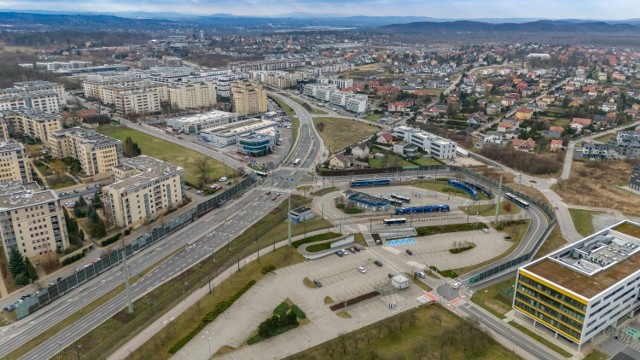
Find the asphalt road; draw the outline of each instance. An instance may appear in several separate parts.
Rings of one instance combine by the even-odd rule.
[[[298,181],[306,175],[306,170],[314,165],[319,152],[321,142],[311,126],[311,116],[298,103],[285,100],[298,114],[300,121],[300,135],[289,159],[302,158],[300,166],[284,166],[272,172],[268,182],[262,186],[250,190],[240,199],[229,201],[225,207],[212,212],[165,240],[129,260],[129,272],[131,276],[140,273],[169,254],[176,252],[155,269],[136,282],[131,288],[131,294],[134,299],[141,296],[174,277],[216,251],[227,242],[232,240],[287,198],[281,195],[275,202],[265,196],[267,191],[287,193],[294,189]],[[122,268],[117,268],[106,272],[50,305],[23,320],[3,329],[0,335],[0,357],[5,355],[93,301],[122,283]],[[126,306],[124,292],[55,335],[22,357],[26,359],[38,359],[49,358],[107,319]],[[177,142],[170,137],[165,140]]]

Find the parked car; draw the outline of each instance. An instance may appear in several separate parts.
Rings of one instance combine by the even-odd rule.
[[[15,305],[13,304],[11,304],[7,306],[4,308],[4,312],[5,311],[9,312],[14,310],[15,309]]]
[[[221,182],[223,182],[227,181],[227,177],[222,177],[218,180]]]
[[[462,285],[462,283],[460,282],[454,282],[452,285],[453,288],[456,289],[460,288]]]
[[[189,186],[188,186],[184,188],[186,189],[184,190],[190,190],[193,188]]]
[[[508,235],[505,235],[504,238],[505,239],[509,240],[512,239],[512,236]]]
[[[359,252],[362,250],[357,246],[352,247],[358,252]]]
[[[197,189],[196,194],[202,194],[203,192],[203,190],[198,190]]]
[[[360,265],[357,269],[360,273],[365,274],[366,272],[365,268],[361,266]]]
[[[313,283],[319,288],[323,287],[322,286],[322,284],[319,280],[315,279],[317,280],[313,280]]]
[[[354,253],[357,251],[352,247],[350,247],[349,250],[350,252]]]
[[[375,259],[374,264],[380,267],[384,266],[383,265],[381,261],[380,260],[376,260]]]
[[[388,277],[391,278],[393,278],[395,275],[391,273],[388,273]]]
[[[338,250],[337,252],[336,250],[336,254],[340,257],[343,257],[344,256],[342,252],[342,250]]]
[[[413,255],[413,254],[412,250],[408,249],[406,249],[406,253],[409,255]]]

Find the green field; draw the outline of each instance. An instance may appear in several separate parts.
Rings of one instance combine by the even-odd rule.
[[[352,120],[339,118],[322,117],[312,119],[317,129],[320,123],[324,124],[322,131],[318,130],[319,133],[325,145],[332,154],[347,146],[358,143],[362,138],[375,133],[378,129],[377,127]]]
[[[596,212],[586,210],[576,209],[570,208],[569,210],[572,220],[577,232],[586,237],[594,232],[594,229],[592,221],[593,216]]]
[[[98,128],[99,132],[105,135],[116,138],[122,141],[129,137],[140,146],[143,155],[147,155],[183,167],[185,171],[184,180],[192,184],[198,184],[200,175],[197,166],[197,161],[206,156],[199,153],[170,142],[156,138],[131,128],[109,125],[103,125]],[[225,176],[229,177],[236,171],[214,159],[207,157],[208,161],[207,175],[210,180],[216,179]]]
[[[291,360],[342,359],[448,359],[486,359],[496,360],[521,359],[510,350],[501,346],[476,326],[460,318],[438,305],[428,305],[406,311],[394,316],[346,334],[286,358]]]
[[[512,278],[490,286],[474,293],[471,299],[472,301],[491,313],[495,316],[501,319],[505,318],[504,314],[511,310],[513,295],[513,287],[515,283],[515,278]]]
[[[490,216],[494,216],[496,209],[495,204],[491,204],[487,205],[483,205],[463,206],[459,207],[464,213],[471,215]],[[520,213],[520,207],[510,201],[507,200],[500,203],[499,215],[511,215]]]
[[[377,114],[373,113],[372,114],[368,114],[366,117],[366,119],[373,121],[379,121],[380,117],[381,119],[381,114]]]

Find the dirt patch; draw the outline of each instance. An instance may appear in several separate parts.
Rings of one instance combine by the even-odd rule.
[[[499,313],[504,314],[511,310],[511,309],[506,307],[501,304],[500,303],[489,300],[487,301],[485,301],[485,306],[490,308]]]
[[[124,309],[123,311],[121,311],[114,316],[113,319],[123,324],[125,324],[135,318],[135,315],[127,313]]]
[[[499,182],[501,174],[503,177],[503,185],[532,197],[541,201],[550,206],[551,204],[546,197],[531,184],[523,185],[516,183],[514,174],[499,171],[494,168],[486,166],[473,168],[475,171],[479,173],[483,176],[487,177]]]
[[[570,179],[557,183],[553,188],[567,203],[586,206],[605,207],[618,210],[626,214],[640,215],[638,204],[640,197],[619,187],[628,185],[633,164],[625,161],[600,161],[598,162],[573,162]]]

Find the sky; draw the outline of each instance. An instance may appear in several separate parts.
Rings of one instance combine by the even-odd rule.
[[[218,13],[258,16],[272,16],[281,14],[298,13],[383,16],[425,16],[450,19],[499,18],[603,19],[618,20],[640,17],[639,0],[410,0],[100,0],[96,1],[78,0],[0,0],[0,9],[13,10],[34,10],[96,12],[130,12],[134,11],[155,12],[170,12],[188,14],[206,15]]]

